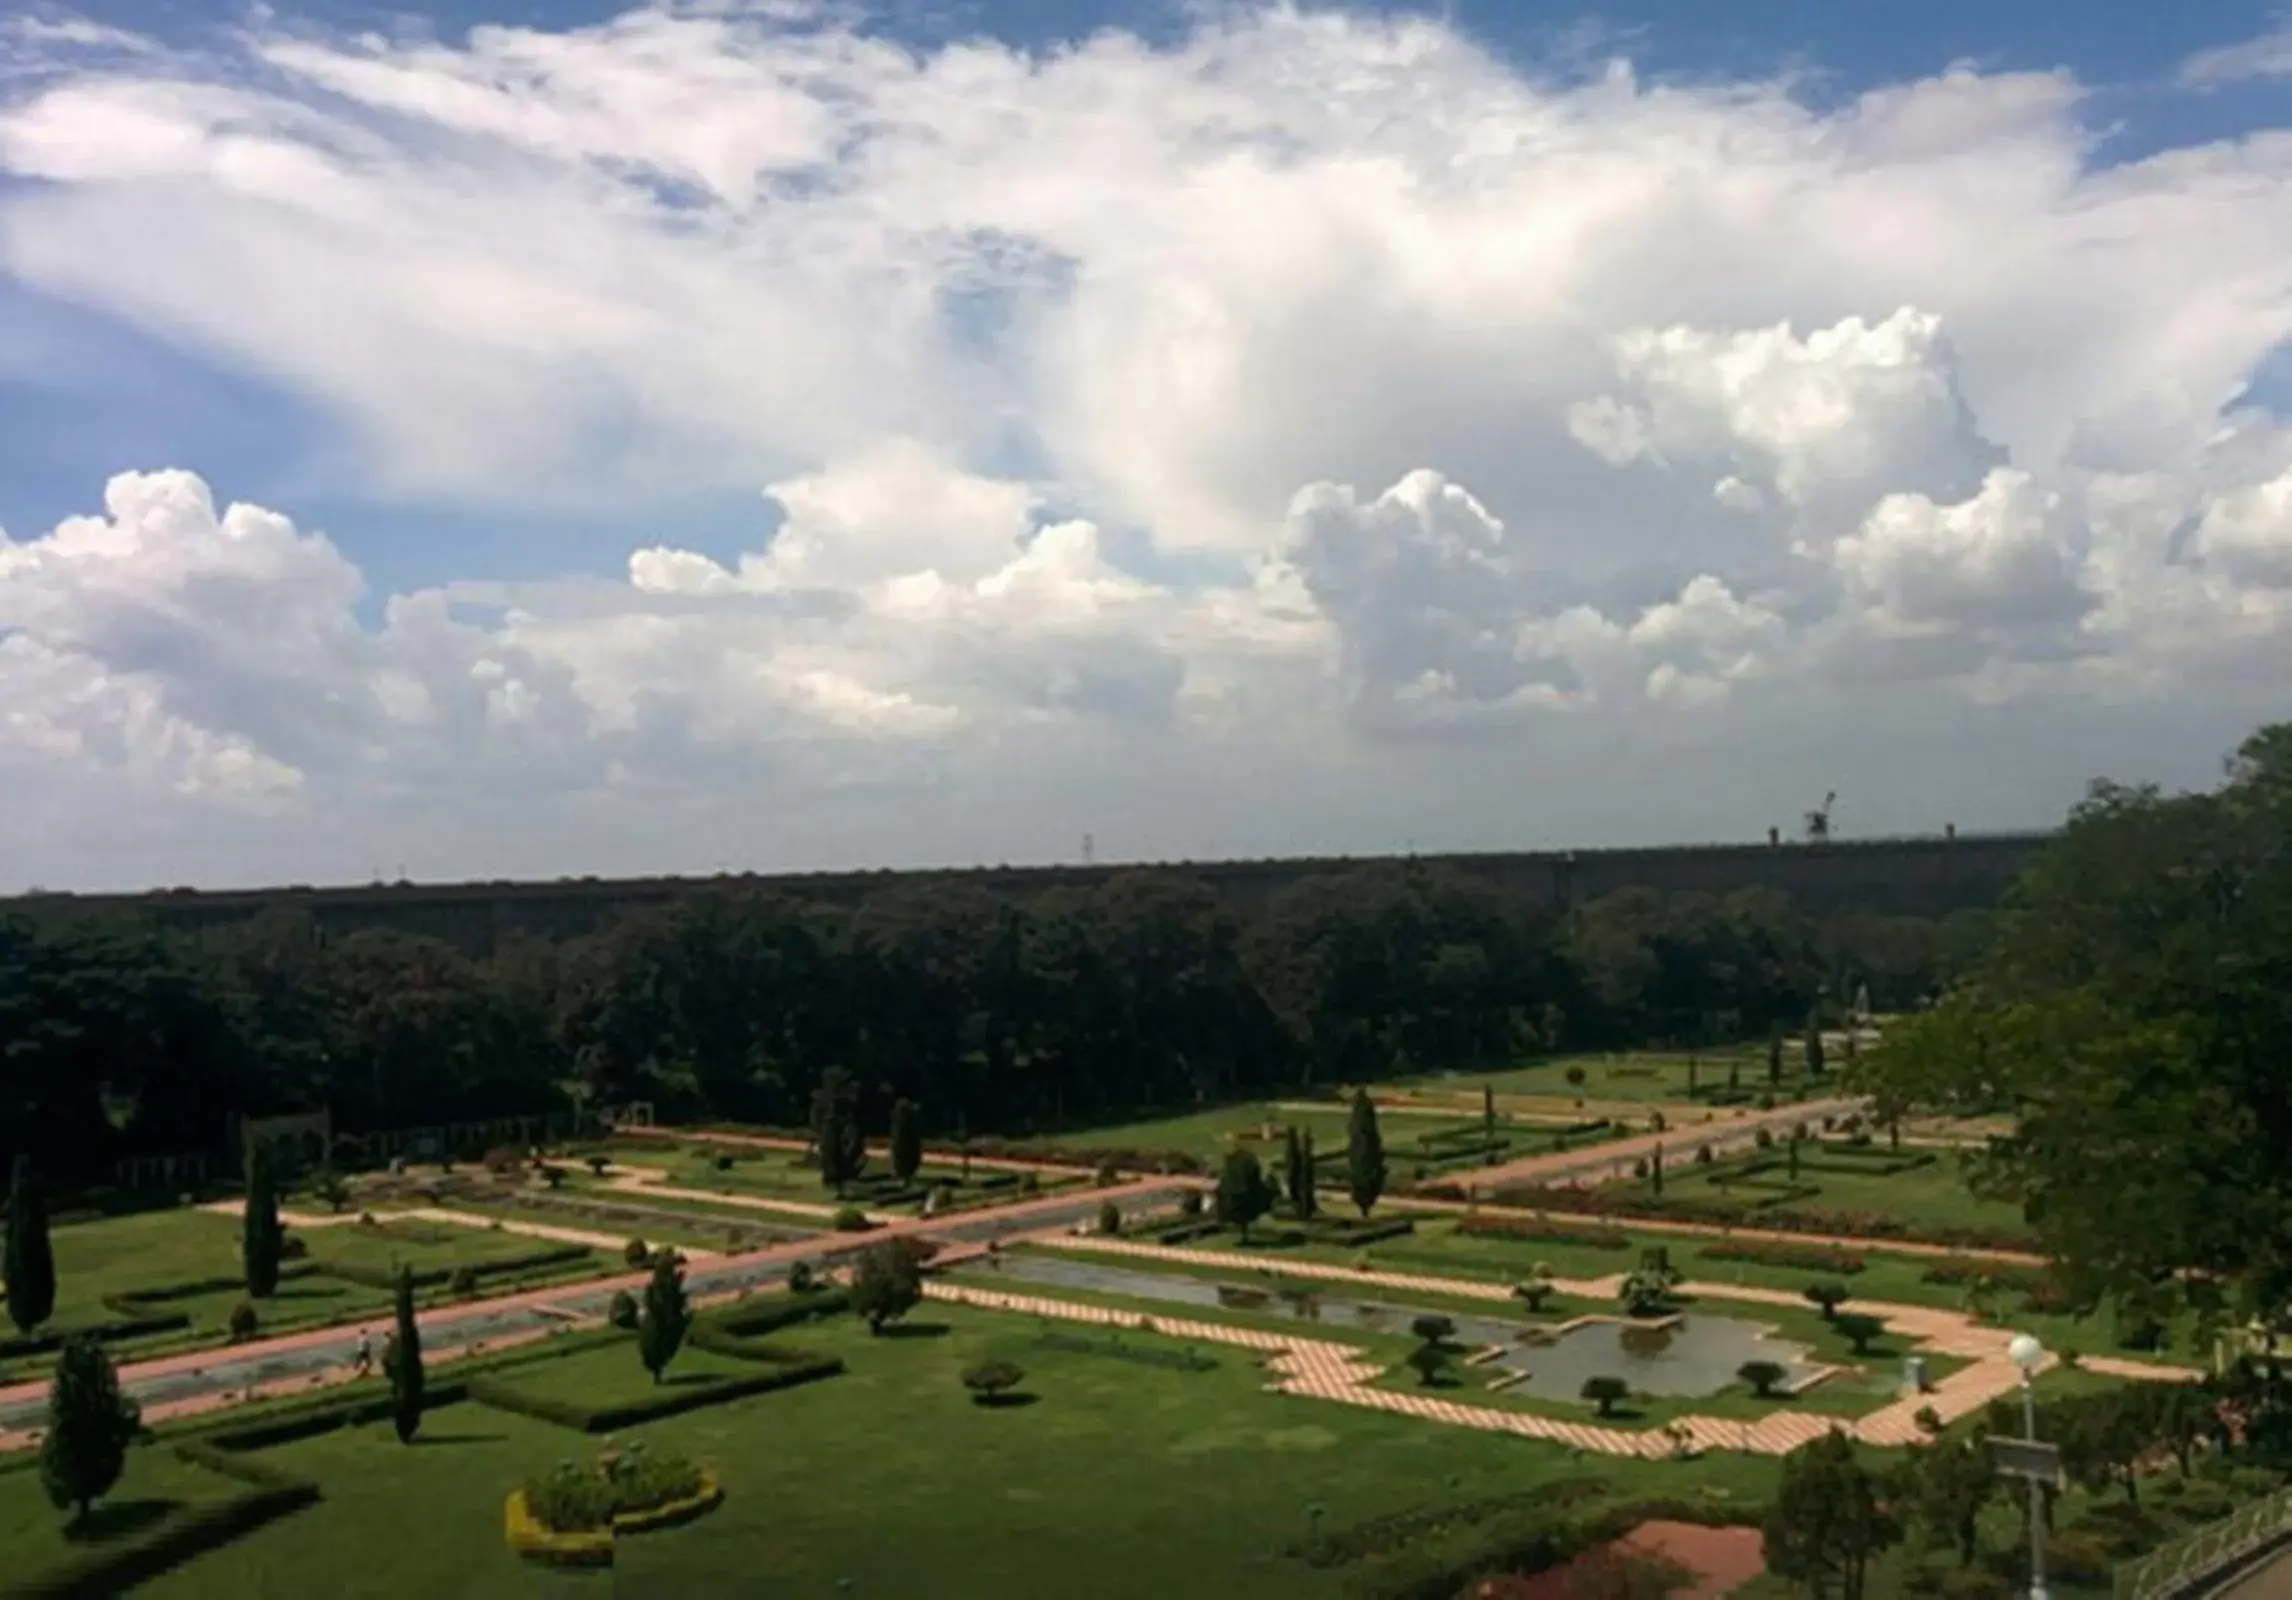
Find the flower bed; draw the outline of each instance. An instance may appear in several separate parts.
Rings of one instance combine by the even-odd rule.
[[[1740,1240],[1721,1240],[1701,1247],[1706,1259],[1740,1261],[1758,1265],[1844,1276],[1858,1274],[1865,1270],[1866,1262],[1860,1255],[1819,1245],[1801,1245],[1776,1241]]]
[[[584,1470],[567,1463],[511,1492],[505,1503],[505,1540],[522,1557],[555,1566],[594,1567],[611,1564],[615,1539],[685,1523],[715,1508],[724,1496],[713,1475],[677,1457],[646,1457],[639,1449],[624,1453],[609,1448],[595,1467]]]
[[[1478,1212],[1459,1217],[1455,1228],[1459,1234],[1500,1238],[1519,1241],[1565,1245],[1608,1251],[1625,1251],[1633,1246],[1630,1237],[1621,1229],[1556,1221],[1540,1213],[1530,1215]]]

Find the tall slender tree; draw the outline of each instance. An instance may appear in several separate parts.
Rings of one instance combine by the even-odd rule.
[[[839,1066],[828,1069],[813,1097],[812,1125],[823,1184],[837,1192],[860,1175],[864,1164],[864,1136],[859,1119],[858,1086],[849,1071]]]
[[[1387,1168],[1376,1110],[1365,1089],[1356,1090],[1351,1106],[1348,1130],[1348,1184],[1350,1197],[1364,1218],[1368,1216],[1387,1183]]]
[[[1313,1142],[1310,1132],[1293,1124],[1289,1131],[1286,1172],[1287,1191],[1293,1212],[1301,1220],[1311,1219],[1316,1213],[1317,1204]]]
[[[893,1174],[903,1184],[909,1182],[920,1169],[923,1157],[920,1112],[916,1103],[903,1097],[895,1101],[891,1111],[890,1156]]]
[[[45,1204],[28,1155],[19,1154],[13,1162],[5,1243],[4,1268],[9,1318],[22,1333],[31,1333],[53,1313],[56,1295],[56,1275]]]
[[[1767,1080],[1770,1087],[1779,1086],[1782,1074],[1785,1054],[1785,1039],[1782,1027],[1778,1024],[1770,1027],[1767,1045]]]
[[[250,1143],[247,1155],[242,1237],[242,1261],[248,1294],[263,1299],[276,1293],[284,1251],[284,1234],[279,1215],[277,1191],[272,1162],[262,1146]]]
[[[683,1342],[691,1320],[681,1264],[673,1251],[663,1250],[655,1259],[651,1278],[644,1293],[638,1329],[640,1357],[656,1385]]]
[[[124,1468],[126,1448],[140,1429],[139,1407],[121,1393],[113,1365],[95,1339],[79,1336],[66,1341],[51,1387],[48,1418],[39,1456],[40,1477],[50,1502],[59,1509],[73,1509],[76,1519],[84,1520],[93,1502],[115,1486]]]
[[[1493,1085],[1483,1085],[1483,1113],[1484,1133],[1489,1141],[1493,1142],[1497,1128],[1497,1115]]]
[[[395,1328],[385,1352],[384,1367],[392,1392],[394,1429],[402,1443],[411,1443],[419,1430],[423,1411],[425,1383],[419,1325],[416,1317],[411,1267],[400,1265],[395,1292]]]
[[[1824,1075],[1826,1062],[1822,1028],[1823,1020],[1822,1009],[1819,1000],[1809,1008],[1806,1023],[1804,1054],[1808,1077],[1818,1078]]]

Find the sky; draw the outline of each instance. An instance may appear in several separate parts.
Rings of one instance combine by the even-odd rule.
[[[1386,7],[718,0],[623,11],[609,0],[478,0],[416,17],[368,5],[117,3],[0,16],[0,891],[1514,849],[1764,838],[1834,793],[1836,837],[2053,825],[2095,777],[2201,787],[2253,727],[2292,711],[2292,14],[2258,3],[1842,6],[1762,0]]]

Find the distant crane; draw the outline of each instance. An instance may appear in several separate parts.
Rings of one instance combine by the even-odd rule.
[[[1831,814],[1837,795],[1836,791],[1830,791],[1826,796],[1820,807],[1805,813],[1805,829],[1808,842],[1813,843],[1827,842],[1831,834]]]

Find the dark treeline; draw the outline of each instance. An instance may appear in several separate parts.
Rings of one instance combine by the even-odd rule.
[[[1811,922],[1770,890],[1718,898],[1626,891],[1564,915],[1416,863],[1391,863],[1303,880],[1246,917],[1180,871],[1146,870],[1013,904],[967,884],[891,885],[856,909],[825,909],[774,896],[695,896],[567,942],[529,941],[476,961],[444,943],[374,930],[320,940],[306,919],[284,913],[205,933],[164,933],[136,924],[0,919],[0,1149],[31,1148],[64,1180],[101,1179],[118,1156],[218,1148],[227,1116],[330,1107],[341,1130],[401,1127],[647,1098],[667,1114],[801,1125],[825,1069],[846,1066],[866,1089],[860,1115],[879,1133],[895,1096],[921,1102],[929,1131],[1016,1132],[1245,1094],[1490,1062],[1527,1052],[1649,1044],[1712,1045],[1800,1025],[1817,996],[1867,990],[1880,1008],[1913,1004],[1974,957],[1985,917],[1965,912],[1940,922],[1865,916]]]

